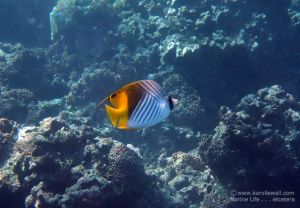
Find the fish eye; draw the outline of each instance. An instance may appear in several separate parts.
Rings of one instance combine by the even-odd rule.
[[[116,96],[116,93],[115,93],[111,95],[111,99],[112,98]]]

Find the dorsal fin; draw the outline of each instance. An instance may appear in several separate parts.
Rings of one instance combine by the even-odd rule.
[[[96,109],[98,109],[101,105],[102,104],[111,96],[107,96],[107,97],[103,99],[96,105]]]

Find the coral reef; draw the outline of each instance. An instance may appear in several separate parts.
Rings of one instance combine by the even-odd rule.
[[[172,1],[144,0],[70,0],[46,1],[26,0],[21,2],[4,0],[0,2],[0,200],[0,207],[148,207],[185,208],[208,207],[230,207],[253,206],[249,204],[230,203],[230,190],[283,190],[299,192],[299,134],[300,123],[299,89],[294,86],[299,86],[300,5],[299,0],[269,0],[263,1],[241,0]],[[180,100],[169,118],[153,128],[124,132],[112,130],[102,108],[95,108],[98,102],[123,84],[140,79],[153,79],[160,83],[169,95]],[[299,207],[298,203],[271,204],[275,206]],[[258,90],[256,94],[247,95],[234,107],[243,96]]]
[[[53,41],[48,50],[43,50],[36,48],[30,50],[19,47],[18,52],[7,52],[8,49],[1,49],[0,56],[5,58],[9,54],[17,60],[12,63],[12,70],[3,70],[10,81],[22,85],[14,88],[25,88],[34,91],[36,100],[44,99],[49,100],[66,96],[68,104],[78,109],[107,95],[107,86],[114,85],[119,86],[130,81],[147,78],[151,74],[160,76],[160,81],[171,80],[172,71],[179,75],[182,82],[189,82],[189,87],[182,90],[182,97],[187,97],[191,92],[190,99],[197,99],[191,106],[201,104],[201,109],[180,109],[186,113],[181,116],[185,118],[189,116],[193,118],[188,125],[197,124],[196,128],[206,131],[210,131],[217,121],[217,110],[222,104],[233,105],[245,94],[271,84],[280,84],[297,96],[298,92],[292,88],[299,80],[297,69],[297,47],[299,40],[297,35],[298,27],[297,21],[298,1],[274,1],[272,7],[268,7],[268,3],[259,3],[251,1],[223,1],[217,2],[210,0],[197,3],[190,3],[179,1],[123,1],[59,0],[52,11],[50,17]],[[28,83],[28,77],[40,77],[43,79],[38,84]],[[35,63],[30,71],[28,67],[18,68],[18,64],[25,65]],[[25,120],[37,123],[37,119],[29,118]],[[186,123],[184,119],[173,119],[180,123]],[[101,73],[105,74],[106,79],[102,79]],[[56,110],[49,116],[55,116]],[[188,101],[182,101],[186,106]],[[204,116],[209,118],[204,121]],[[272,72],[272,76],[267,75]],[[28,0],[29,4],[33,2]]]
[[[106,74],[112,74],[108,82],[113,83],[117,77],[120,84],[139,79],[144,79],[151,74],[164,77],[159,81],[170,80],[169,76],[174,72],[183,77],[182,81],[189,80],[189,92],[185,92],[184,97],[195,91],[197,95],[191,97],[196,99],[195,104],[200,101],[199,97],[206,102],[200,102],[201,109],[192,116],[198,121],[197,127],[204,131],[209,131],[215,124],[217,120],[217,109],[224,104],[232,106],[245,94],[272,84],[280,84],[297,96],[298,92],[292,87],[299,82],[299,75],[297,68],[298,55],[296,44],[300,41],[297,35],[298,24],[290,22],[297,17],[297,1],[274,1],[271,8],[265,3],[238,0],[234,1],[224,1],[216,2],[211,0],[195,3],[179,1],[112,1],[102,1],[98,3],[94,1],[70,1],[60,0],[52,12],[52,21],[56,25],[53,30],[55,42],[65,45],[70,54],[80,54],[82,58],[88,56],[86,64],[87,71],[75,80],[69,96],[75,95],[76,100],[95,98],[93,86],[103,90],[108,84],[101,84],[102,78],[87,79],[96,69],[106,67]],[[204,111],[209,119],[210,123],[202,121]],[[87,90],[88,96],[83,96],[83,89]],[[82,82],[85,86],[77,85],[76,81]],[[168,71],[172,73],[163,73]]]
[[[168,195],[171,201],[174,201],[177,207],[188,207],[192,208],[197,207],[226,207],[229,203],[227,192],[213,177],[211,171],[202,161],[198,156],[191,154],[193,153],[176,152],[170,158],[163,154],[158,158],[157,167],[148,169],[147,173],[158,175],[160,179],[161,187]]]
[[[1,91],[0,100],[1,107],[0,111],[0,115],[7,118],[17,120],[21,122],[24,122],[28,112],[28,107],[33,99],[33,93],[30,91],[26,89],[6,89],[2,87]]]
[[[138,207],[137,204],[147,203],[149,207],[157,207],[155,200],[144,194],[159,193],[159,190],[155,190],[151,185],[152,179],[145,174],[142,160],[135,151],[118,142],[108,138],[104,138],[96,137],[97,132],[90,127],[78,126],[71,125],[60,119],[54,118],[47,118],[41,122],[39,126],[33,127],[25,127],[20,129],[18,139],[15,144],[13,153],[6,165],[1,167],[0,193],[6,197],[6,201],[1,203],[1,207],[21,207],[24,202],[26,207],[40,206],[41,207],[81,207],[85,206],[92,207]],[[2,132],[11,132],[13,127],[8,120],[2,119],[0,127]],[[11,204],[17,197],[19,199]]]
[[[111,31],[114,30],[115,24],[118,20],[115,11],[109,1],[79,0],[59,0],[50,14],[51,36],[51,40],[63,39],[65,44],[74,52],[88,58],[91,61],[95,61],[95,58],[111,57],[111,55],[115,49],[112,47],[117,44],[109,37],[112,36]]]
[[[0,118],[0,165],[1,165],[6,162],[6,161],[9,157],[9,155],[13,148],[14,142],[14,138],[17,131],[15,124],[11,121],[8,120],[4,118]]]
[[[287,93],[277,85],[269,88],[265,88],[258,91],[257,94],[251,94],[243,98],[234,111],[226,107],[222,107],[220,111],[221,122],[215,129],[215,134],[204,139],[200,142],[199,153],[222,183],[232,188],[240,190],[271,190],[294,191],[294,193],[299,193],[299,153],[299,118],[300,106],[293,96]],[[287,207],[298,207],[298,202],[285,205]]]
[[[168,75],[164,80],[162,76],[159,78],[163,80],[162,85],[165,90],[169,93],[169,95],[179,100],[179,102],[176,107],[173,111],[174,112],[171,116],[171,120],[178,126],[188,126],[194,129],[198,129],[204,131],[208,129],[215,124],[215,120],[208,121],[206,117],[212,117],[210,109],[216,106],[213,105],[209,107],[208,102],[204,102],[199,95],[198,91],[193,88],[183,77],[182,75],[173,73]]]
[[[125,145],[110,138],[98,137],[99,132],[88,126],[78,126],[68,123],[60,118],[49,118],[42,120],[39,126],[24,127],[20,129],[17,137],[12,144],[12,153],[6,164],[1,165],[0,192],[5,199],[1,206],[6,207],[21,207],[24,202],[26,207],[86,207],[161,207],[196,207],[202,204],[209,204],[214,207],[226,206],[220,202],[229,197],[213,177],[210,170],[198,156],[181,152],[174,153],[170,158],[162,154],[158,161],[158,168],[149,167],[144,171],[144,162],[137,148],[131,145]],[[15,130],[13,122],[5,119],[0,119],[0,129],[9,139]]]
[[[2,107],[0,111],[0,116],[20,122],[29,121],[27,122],[37,123],[42,119],[48,116],[54,116],[58,114],[58,109],[62,108],[62,103],[58,104],[56,98],[61,98],[66,93],[68,89],[63,72],[57,72],[55,67],[53,67],[54,61],[47,56],[47,50],[39,48],[27,48],[20,44],[16,44],[0,43],[1,58],[0,59],[0,81],[1,85],[0,96],[0,102]],[[40,117],[36,114],[41,114],[44,108],[48,108],[47,113],[44,113],[43,117]],[[33,108],[37,111],[33,113]]]

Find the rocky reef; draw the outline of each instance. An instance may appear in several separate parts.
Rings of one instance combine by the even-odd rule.
[[[91,60],[109,60],[116,54],[123,54],[130,60],[132,56],[136,61],[124,64],[128,67],[132,65],[136,72],[130,76],[139,78],[169,70],[180,73],[201,96],[213,103],[234,105],[245,94],[271,84],[280,84],[298,94],[292,87],[297,81],[292,77],[298,77],[296,67],[299,41],[297,34],[299,27],[297,23],[298,5],[297,1],[272,1],[272,7],[269,2],[261,3],[254,1],[202,1],[198,3],[191,3],[180,1],[98,1],[69,1],[61,0],[52,11],[55,36],[63,38],[68,47],[77,53],[84,51],[83,56],[89,55]],[[137,67],[135,63],[144,62]],[[271,71],[273,76],[267,76]],[[226,99],[222,94],[227,93]]]
[[[174,207],[179,208],[192,207],[238,207],[242,205],[253,208],[252,204],[239,203],[230,199],[231,190],[279,190],[299,193],[299,136],[300,106],[293,96],[287,93],[278,85],[259,90],[256,94],[251,94],[243,98],[234,112],[227,107],[220,108],[220,123],[215,129],[215,135],[203,134],[199,137],[199,147],[185,152],[176,150],[181,148],[180,144],[170,149],[162,140],[160,144],[137,143],[133,138],[135,145],[129,144],[125,136],[123,143],[108,137],[100,136],[108,134],[88,124],[82,125],[70,123],[63,119],[63,115],[53,118],[49,117],[41,121],[39,125],[22,127],[15,123],[6,119],[0,119],[2,163],[0,170],[0,192],[5,201],[0,206],[5,207],[146,207]],[[299,202],[280,204],[272,202],[273,207],[297,207]],[[262,206],[268,206],[271,202],[261,202]],[[154,153],[158,145],[164,148]],[[147,139],[151,138],[144,135],[140,139]]]
[[[14,1],[3,0],[0,5],[0,207],[118,207],[189,208],[208,207],[217,208],[254,207],[259,205],[232,201],[232,191],[262,190],[279,190],[300,193],[299,168],[299,140],[300,118],[299,91],[300,75],[299,60],[300,0],[268,0],[264,1],[242,0],[171,1],[145,0],[138,1],[126,0],[46,0],[39,2],[34,0]],[[168,94],[180,101],[166,121],[151,128],[125,132],[116,130],[111,127],[103,109],[94,108],[98,102],[125,83],[142,79],[152,79],[161,84]],[[299,207],[299,199],[291,203],[258,203],[262,207]]]
[[[89,126],[78,126],[70,124],[60,118],[45,118],[38,126],[24,127],[19,130],[17,140],[13,140],[10,151],[11,155],[7,162],[0,169],[0,192],[3,200],[0,207],[117,207],[184,207],[188,204],[194,207],[202,203],[208,203],[213,204],[214,192],[219,185],[212,177],[210,171],[199,158],[182,152],[174,153],[172,158],[159,158],[160,169],[144,169],[144,160],[139,153],[139,149],[130,145],[126,145],[110,138],[99,137],[99,132]],[[13,131],[13,125],[7,120],[1,119],[1,132],[9,134]],[[2,147],[6,138],[2,137]]]
[[[290,191],[294,193],[299,193],[300,181],[298,176],[300,172],[299,161],[299,137],[300,105],[293,96],[287,93],[278,86],[274,86],[260,90],[255,94],[251,94],[243,98],[240,103],[236,106],[236,111],[231,110],[227,107],[220,108],[220,123],[215,129],[215,135],[206,137],[200,143],[199,148],[199,152],[201,156],[219,179],[221,183],[234,190],[254,190],[258,191],[271,190],[275,190]],[[298,207],[298,203],[294,203],[279,207]]]
[[[7,163],[1,170],[1,197],[6,196],[5,205],[1,204],[2,207],[41,207],[133,207],[137,200],[146,197],[147,187],[151,182],[145,175],[142,160],[133,150],[120,143],[109,138],[104,138],[96,137],[97,132],[89,127],[83,127],[73,126],[59,119],[48,118],[42,121],[40,125],[36,127],[25,127],[19,130],[19,137],[14,146],[13,153]]]
[[[14,123],[13,122],[8,120],[9,119],[1,118],[0,121],[0,163],[1,165],[5,164],[6,160],[9,158],[9,154],[13,148],[14,142],[14,137],[17,131],[17,130]]]

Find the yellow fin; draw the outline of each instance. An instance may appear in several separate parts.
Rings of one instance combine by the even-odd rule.
[[[114,128],[125,129],[127,128],[128,116],[128,114],[126,108],[117,108],[117,109],[110,106],[108,105],[104,105],[106,106],[106,110],[113,126]]]
[[[109,105],[105,105],[107,113],[108,113],[109,118],[111,121],[114,128],[116,127],[120,118],[120,111],[119,113],[118,109],[113,108],[110,106]]]

